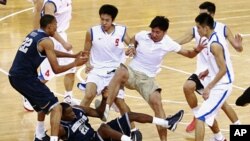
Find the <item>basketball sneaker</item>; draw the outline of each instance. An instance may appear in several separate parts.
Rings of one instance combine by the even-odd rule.
[[[86,82],[79,82],[81,83],[77,83],[77,88],[78,88],[83,91],[85,91],[86,87]]]
[[[23,98],[23,103],[24,109],[30,112],[33,112],[34,110],[32,106],[28,100],[24,97]]]
[[[34,141],[50,141],[50,136],[47,135],[45,131],[45,136],[41,138],[43,139],[40,139],[35,136],[35,137]]]
[[[185,111],[181,110],[180,111],[175,114],[175,115],[167,117],[168,118],[164,119],[168,121],[168,125],[169,125],[168,129],[172,131],[175,131],[177,127],[177,125],[182,119],[184,112]]]
[[[194,131],[195,129],[195,118],[193,118],[193,119],[186,128],[186,132],[190,133]]]
[[[140,129],[133,129],[135,130],[131,130],[131,137],[132,141],[142,141],[142,137],[143,139],[142,134],[139,130]]]
[[[76,105],[80,105],[80,100],[79,102],[76,98],[75,100],[71,95],[65,95],[64,98],[63,102],[64,101],[66,103],[70,104],[72,106]]]

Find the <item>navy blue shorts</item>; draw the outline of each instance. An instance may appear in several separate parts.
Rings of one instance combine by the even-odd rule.
[[[115,119],[107,123],[107,126],[108,124],[111,128],[128,136],[130,136],[131,132],[130,121],[128,117],[128,115],[126,112],[122,117],[118,118]],[[106,141],[112,141],[114,140],[108,139],[103,140]]]
[[[38,78],[34,77],[19,77],[9,76],[9,79],[10,83],[12,86],[14,88],[21,94],[26,98],[27,98],[31,105],[33,106],[34,110],[38,112],[43,111],[44,113],[48,113],[52,106],[53,106],[58,103],[58,98],[54,96],[54,95],[44,83],[40,82],[40,81]]]

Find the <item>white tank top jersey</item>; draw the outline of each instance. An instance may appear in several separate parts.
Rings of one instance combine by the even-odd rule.
[[[207,68],[207,57],[206,52],[207,54],[207,48],[203,49],[197,56],[196,69],[195,73],[198,75],[203,71],[205,71]],[[218,35],[223,36],[226,40],[226,32],[225,34],[226,25],[222,23],[218,22],[215,22],[214,25],[214,31],[217,32]],[[196,46],[199,44],[200,36],[197,30],[197,28],[195,25],[193,28],[193,37],[195,38]]]
[[[115,27],[113,32],[109,34],[103,30],[101,25],[93,26],[90,30],[92,42],[92,47],[90,53],[90,63],[93,67],[97,69],[100,68],[109,70],[109,68],[116,68],[120,66],[120,63],[125,63],[126,59],[125,54],[125,50],[124,52],[125,47],[124,43],[123,43],[126,31],[126,27],[121,25],[115,25],[114,23],[114,27]]]
[[[234,80],[234,73],[231,61],[229,50],[227,45],[228,45],[226,40],[225,37],[220,35],[215,32],[210,36],[208,43],[208,53],[207,51],[208,57],[208,69],[209,71],[208,78],[210,78],[210,80],[213,80],[216,75],[219,71],[219,69],[217,65],[216,61],[213,54],[211,52],[211,45],[212,43],[216,43],[220,44],[223,49],[223,53],[226,65],[227,70],[226,73],[220,80],[217,84],[229,84],[233,82]]]
[[[45,0],[44,3],[49,2],[53,3],[55,7],[55,15],[57,22],[57,32],[64,32],[68,29],[70,25],[70,21],[72,17],[72,1],[70,0]]]
[[[151,77],[155,77],[159,71],[160,69],[161,64],[166,54],[170,52],[178,52],[181,50],[181,46],[170,38],[168,35],[165,35],[162,40],[158,42],[154,42],[150,37],[150,32],[146,31],[141,31],[135,35],[135,39],[138,43],[136,50],[136,54],[130,63],[129,66],[133,68],[134,70],[139,71],[144,73],[148,76]]]

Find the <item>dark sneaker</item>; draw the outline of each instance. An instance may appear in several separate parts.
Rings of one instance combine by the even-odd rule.
[[[142,133],[138,130],[140,129],[135,129],[137,130],[131,131],[131,140],[134,141],[142,141]]]
[[[50,136],[49,136],[46,134],[47,130],[45,133],[45,135],[42,139],[42,140],[38,138],[37,139],[36,135],[34,141],[50,141]]]
[[[174,131],[175,131],[175,130],[177,127],[177,125],[182,119],[184,112],[185,111],[181,110],[174,115],[166,118],[166,120],[168,120],[169,127],[168,128],[169,130]]]

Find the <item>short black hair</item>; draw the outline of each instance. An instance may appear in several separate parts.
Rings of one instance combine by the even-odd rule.
[[[158,28],[165,32],[166,31],[168,30],[169,26],[169,21],[166,17],[162,16],[156,16],[151,22],[150,26],[148,27],[153,28],[159,27]]]
[[[105,4],[104,6],[103,4],[99,10],[99,14],[101,17],[101,14],[107,14],[111,16],[113,21],[114,21],[118,13],[118,9],[114,6],[109,4]]]
[[[206,9],[209,13],[214,14],[215,14],[216,8],[215,4],[211,2],[207,1],[205,3],[204,1],[201,5],[200,3],[199,9]]]
[[[62,107],[62,112],[63,114],[66,110],[66,109],[70,107],[70,105],[68,103],[62,102],[60,104]]]
[[[209,29],[214,29],[214,20],[212,16],[206,13],[202,13],[200,14],[196,17],[195,22],[200,24],[202,26],[208,26],[211,28]]]
[[[46,28],[48,24],[51,24],[55,19],[56,18],[52,15],[46,14],[42,16],[40,20],[40,27],[42,28]]]

